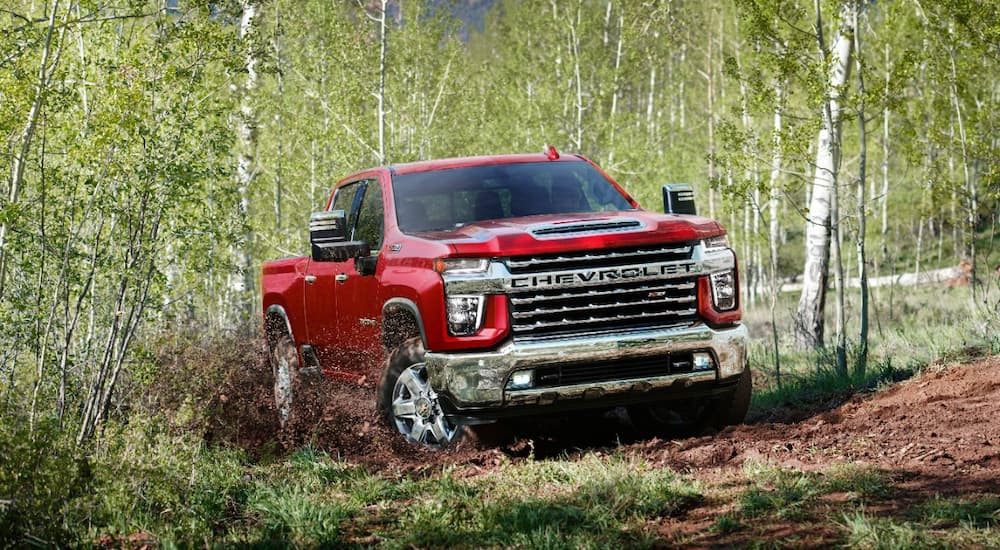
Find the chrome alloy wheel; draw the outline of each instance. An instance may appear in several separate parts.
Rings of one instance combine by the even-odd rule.
[[[392,392],[391,413],[398,431],[411,441],[432,448],[438,448],[447,445],[459,433],[459,427],[452,424],[445,416],[438,401],[437,395],[429,383],[424,363],[416,363],[402,371],[396,381]]]

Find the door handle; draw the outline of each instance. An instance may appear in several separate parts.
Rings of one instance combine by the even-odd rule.
[[[348,275],[343,273],[342,273],[335,276],[335,280],[340,283],[344,282],[348,279]]]
[[[315,282],[317,278],[315,275],[305,275],[304,278],[305,282],[311,284]]]

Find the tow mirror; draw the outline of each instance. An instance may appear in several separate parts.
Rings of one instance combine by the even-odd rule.
[[[347,241],[346,219],[343,210],[314,212],[310,218],[310,239],[313,261],[322,261],[340,262],[355,258],[369,256],[370,252],[368,243],[364,241]]]
[[[663,184],[662,189],[664,212],[670,214],[681,214],[696,215],[697,211],[695,202],[693,189],[690,184],[680,183],[675,183],[671,184]]]

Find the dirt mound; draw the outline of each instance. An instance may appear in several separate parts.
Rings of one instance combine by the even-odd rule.
[[[973,363],[933,369],[880,393],[855,396],[841,406],[797,423],[763,423],[732,428],[714,436],[675,441],[652,441],[634,444],[634,449],[655,462],[683,470],[741,465],[746,458],[758,458],[806,470],[822,468],[832,463],[850,461],[947,477],[960,472],[964,477],[979,479],[997,478],[1000,473],[1000,365],[1000,356]]]

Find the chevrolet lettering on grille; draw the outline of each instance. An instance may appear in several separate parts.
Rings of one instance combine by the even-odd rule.
[[[511,290],[524,289],[531,289],[560,286],[626,280],[634,280],[681,276],[700,273],[702,269],[700,264],[694,262],[666,263],[631,267],[552,273],[510,278],[510,286]]]

